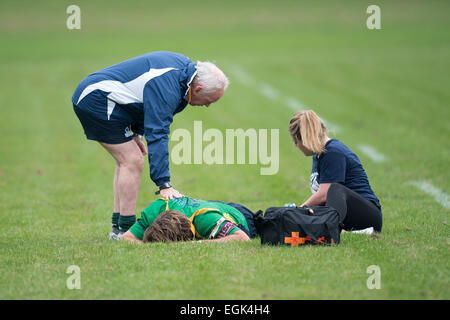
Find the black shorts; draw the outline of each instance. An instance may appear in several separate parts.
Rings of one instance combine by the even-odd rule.
[[[83,110],[77,106],[73,105],[74,110],[79,119],[82,126],[86,135],[87,139],[110,144],[117,144],[124,143],[129,141],[133,139],[133,134],[131,128],[131,124],[126,123],[114,120],[108,120],[100,119],[96,117],[89,112]]]

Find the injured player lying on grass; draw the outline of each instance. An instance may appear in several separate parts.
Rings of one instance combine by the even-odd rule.
[[[199,240],[204,239],[210,241],[217,241],[221,242],[234,241],[247,241],[251,238],[256,236],[256,231],[253,220],[253,214],[250,210],[243,206],[235,203],[224,203],[217,201],[208,201],[183,197],[182,198],[169,200],[163,198],[153,202],[145,209],[141,212],[141,216],[133,226],[126,232],[119,239],[134,242],[166,242]]]

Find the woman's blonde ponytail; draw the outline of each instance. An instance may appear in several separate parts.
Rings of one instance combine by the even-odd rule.
[[[325,126],[323,122],[317,115],[314,111],[310,110],[306,110],[297,112],[290,120],[289,130],[290,134],[293,139],[295,144],[301,141],[302,145],[311,151],[316,154],[320,154],[324,152],[325,148],[325,139],[327,136],[327,131]]]

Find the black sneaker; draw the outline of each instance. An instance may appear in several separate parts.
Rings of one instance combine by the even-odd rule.
[[[119,234],[120,232],[119,227],[117,226],[112,226],[112,233]]]
[[[112,230],[109,235],[109,237],[108,235],[109,240],[119,240],[120,238],[123,234],[118,228],[118,227],[113,226],[112,229]]]

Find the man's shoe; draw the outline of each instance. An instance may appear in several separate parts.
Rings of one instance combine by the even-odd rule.
[[[119,233],[117,234],[113,232],[111,232],[108,237],[110,241],[111,240],[120,240],[120,239],[123,234],[124,233]]]
[[[119,240],[120,238],[123,234],[117,227],[112,227],[112,231],[110,233],[108,237],[111,240]]]
[[[360,230],[356,230],[352,231],[352,233],[357,234],[367,234],[371,235],[374,234],[374,228],[372,227],[371,227],[364,229]]]
[[[120,233],[119,227],[117,226],[112,226],[112,232],[117,234]]]

